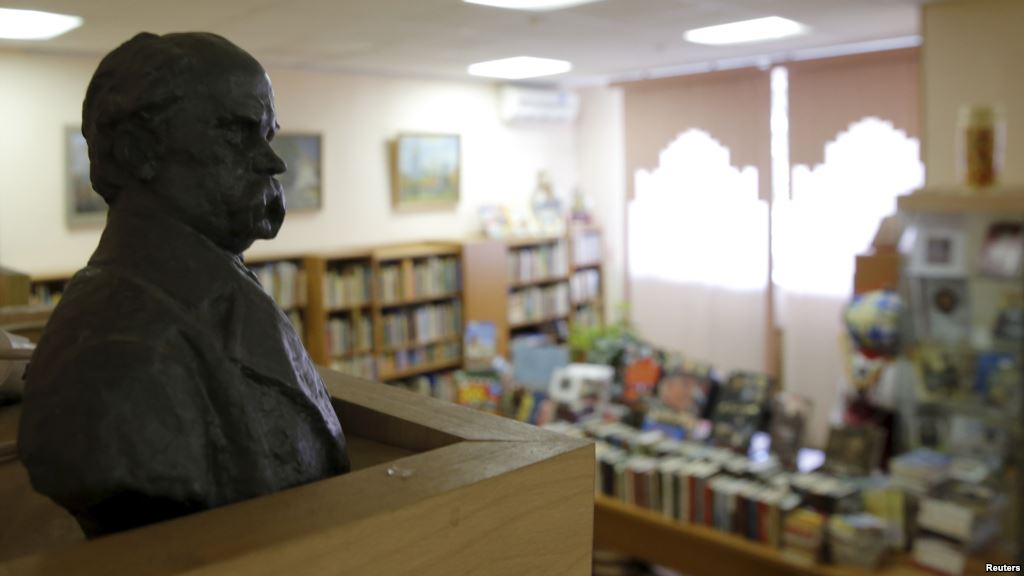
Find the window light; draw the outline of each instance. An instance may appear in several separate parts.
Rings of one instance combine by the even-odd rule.
[[[690,42],[702,44],[717,45],[754,42],[778,39],[803,33],[807,31],[807,27],[795,21],[776,16],[767,17],[699,28],[684,32],[684,39]]]
[[[469,74],[477,76],[507,79],[513,80],[546,76],[568,72],[572,69],[572,64],[568,61],[553,59],[524,56],[515,57],[476,63],[469,66],[467,70]]]
[[[462,0],[467,3],[510,9],[539,11],[556,10],[570,7],[594,2],[599,0]]]
[[[34,40],[47,40],[61,35],[80,26],[83,22],[82,17],[40,11],[0,8],[0,38],[7,39]]]

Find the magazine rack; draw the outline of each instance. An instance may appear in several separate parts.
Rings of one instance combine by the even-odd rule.
[[[30,490],[24,470],[16,460],[0,463],[0,576],[68,575],[138,576],[144,574],[260,575],[381,574],[449,575],[454,574],[590,574],[593,535],[594,453],[591,443],[324,369],[322,375],[350,442],[354,472],[263,497],[87,542],[76,533],[70,516]],[[11,440],[17,417],[15,408],[0,410],[0,442]]]

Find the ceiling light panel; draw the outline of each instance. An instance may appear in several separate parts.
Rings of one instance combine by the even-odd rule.
[[[594,2],[601,0],[462,0],[466,3],[509,9],[536,11],[545,11],[562,9]]]
[[[83,22],[82,17],[40,11],[0,8],[0,38],[20,40],[47,40],[61,35],[80,26]]]
[[[799,22],[776,16],[767,17],[699,28],[684,32],[684,39],[693,43],[712,45],[721,45],[758,42],[779,39],[800,34],[807,32],[808,28]]]
[[[568,61],[553,59],[523,56],[515,57],[476,63],[469,66],[467,70],[470,75],[513,80],[547,76],[569,72],[572,68],[572,64]]]

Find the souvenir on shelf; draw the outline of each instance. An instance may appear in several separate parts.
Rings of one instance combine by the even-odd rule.
[[[481,222],[481,226],[485,237],[492,239],[503,239],[510,235],[510,218],[506,208],[498,205],[486,205],[479,208],[478,213]]]
[[[771,419],[769,427],[769,431],[771,438],[771,448],[778,458],[781,465],[788,470],[796,470],[798,453],[802,446],[806,422],[810,419],[812,408],[811,400],[799,394],[783,392],[776,395],[771,402]]]
[[[659,381],[661,374],[661,368],[657,360],[652,353],[642,352],[626,364],[623,374],[623,396],[626,401],[631,402],[646,398],[652,395]]]
[[[717,392],[717,383],[713,368],[709,365],[686,360],[676,354],[668,354],[664,359],[661,379],[657,389],[658,397],[664,407],[677,412],[688,414],[695,418],[709,418]]]
[[[899,326],[902,307],[902,300],[896,292],[887,290],[879,290],[856,295],[845,311],[844,320],[849,334],[857,350],[870,358],[882,356],[888,357],[897,353],[899,345]]]
[[[870,475],[880,464],[880,460],[884,433],[877,427],[872,425],[842,426],[833,426],[830,431],[826,449],[826,468],[831,472],[842,475],[862,477]]]
[[[1019,222],[995,222],[990,225],[982,248],[979,266],[979,271],[983,274],[994,277],[1003,278],[1015,278],[1021,275],[1022,256],[1024,252],[1024,226]]]
[[[563,234],[565,230],[565,224],[561,202],[555,195],[549,176],[546,172],[540,171],[537,177],[537,185],[531,200],[532,215],[539,232],[543,234]]]
[[[497,353],[496,341],[497,337],[496,327],[493,322],[467,321],[465,329],[464,340],[464,361],[467,369],[486,369],[490,367]]]
[[[767,412],[767,404],[774,384],[767,375],[757,373],[737,371],[731,374],[721,388],[718,400],[715,407],[713,419],[712,440],[715,445],[729,448],[740,453],[747,453],[751,439],[755,432],[764,429]]]
[[[1022,374],[1018,355],[1004,352],[982,352],[976,357],[974,390],[978,397],[986,404],[995,408],[999,408],[1009,413],[1015,413],[1019,411],[1021,403],[1021,384]]]
[[[924,335],[931,340],[953,345],[966,341],[970,332],[970,320],[968,284],[965,279],[930,278],[922,280],[922,304],[924,315]]]
[[[918,372],[918,397],[922,400],[929,401],[947,399],[955,394],[959,389],[961,373],[954,356],[949,350],[929,345],[922,345],[917,348],[914,355],[914,359]]]

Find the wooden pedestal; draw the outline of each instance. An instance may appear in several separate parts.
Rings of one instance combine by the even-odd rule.
[[[30,490],[23,468],[15,461],[0,466],[0,575],[163,575],[180,574],[268,576],[288,575],[397,574],[434,575],[473,574],[589,574],[593,533],[594,454],[592,444],[324,369],[323,376],[352,447],[353,473],[218,509],[92,541],[82,542],[67,514]],[[16,410],[0,408],[0,442],[10,439],[17,417]]]

